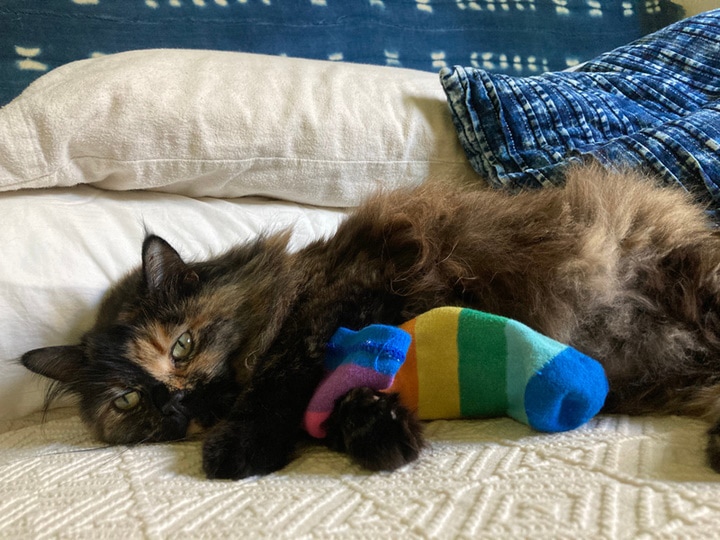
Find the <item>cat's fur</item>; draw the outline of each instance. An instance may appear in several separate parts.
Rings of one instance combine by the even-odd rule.
[[[287,252],[288,233],[264,237],[207,262],[185,263],[164,240],[151,236],[143,243],[143,266],[111,290],[95,324],[78,345],[34,350],[22,357],[26,367],[59,381],[59,390],[78,394],[83,417],[99,438],[116,444],[183,438],[190,421],[209,429],[203,448],[203,465],[208,477],[237,478],[276,471],[289,461],[299,436],[302,414],[323,373],[322,364],[325,344],[339,325],[357,329],[371,323],[399,324],[441,304],[467,306],[514,318],[603,362],[611,386],[606,412],[693,414],[713,422],[708,455],[713,466],[720,469],[720,238],[710,227],[702,210],[677,190],[657,188],[632,173],[610,174],[593,167],[571,171],[565,189],[551,188],[512,195],[500,192],[427,186],[374,196],[350,216],[331,239],[320,240],[295,253]],[[423,444],[420,423],[391,396],[360,388],[340,399],[327,425],[329,446],[345,452],[369,469],[393,469],[416,458]],[[192,353],[178,361],[173,356],[178,338],[187,331],[193,340]],[[129,411],[117,406],[130,389],[140,401]]]

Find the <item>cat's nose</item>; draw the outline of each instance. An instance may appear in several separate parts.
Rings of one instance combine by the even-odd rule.
[[[185,414],[185,408],[182,403],[186,396],[185,391],[171,391],[164,385],[157,385],[152,392],[152,400],[159,411],[165,416],[169,416],[175,414]]]
[[[185,397],[185,392],[181,391],[177,391],[170,394],[169,398],[160,408],[162,414],[166,416],[170,416],[175,414],[179,414],[186,415],[186,411],[184,406],[182,402]]]

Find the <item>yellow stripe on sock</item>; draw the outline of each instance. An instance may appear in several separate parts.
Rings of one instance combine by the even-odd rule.
[[[415,336],[415,328],[416,320],[413,319],[401,325],[402,329],[411,334],[412,340],[405,359],[394,379],[393,383],[387,390],[387,392],[395,392],[399,394],[401,402],[405,407],[414,412],[418,412],[418,383]]]
[[[459,308],[443,308],[427,312],[416,319],[415,333],[418,374],[418,416],[423,419],[456,418],[460,417],[460,397],[458,377],[458,350],[457,341]],[[454,311],[454,316],[448,314],[447,310]]]

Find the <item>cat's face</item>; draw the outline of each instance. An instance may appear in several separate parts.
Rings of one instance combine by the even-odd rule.
[[[171,247],[159,237],[149,237],[143,244],[143,267],[119,283],[103,302],[94,328],[84,336],[79,345],[43,348],[28,352],[22,358],[23,364],[30,369],[57,381],[57,390],[77,395],[83,418],[101,440],[111,443],[132,443],[181,439],[196,427],[207,428],[226,415],[240,389],[241,381],[249,376],[231,368],[233,358],[237,357],[247,330],[237,312],[243,297],[228,299],[227,289],[203,284],[203,267],[185,264]]]

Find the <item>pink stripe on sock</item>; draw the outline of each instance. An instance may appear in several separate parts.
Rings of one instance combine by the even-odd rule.
[[[322,424],[330,415],[330,411],[306,411],[304,419],[304,428],[313,437],[321,439],[326,437],[327,433]]]

